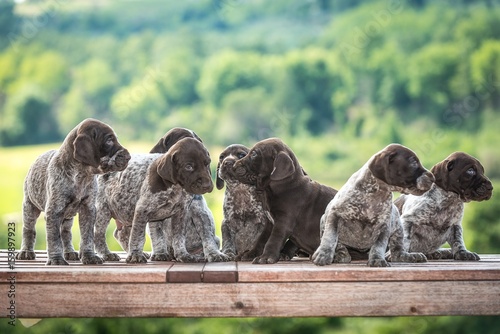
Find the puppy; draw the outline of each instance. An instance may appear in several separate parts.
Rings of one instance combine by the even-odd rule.
[[[66,137],[59,150],[51,150],[41,155],[30,168],[24,183],[23,218],[23,236],[21,250],[15,257],[21,260],[28,260],[35,259],[34,249],[36,233],[35,227],[36,221],[41,212],[45,212],[47,235],[47,246],[48,258],[47,265],[67,265],[66,260],[76,260],[80,257],[82,264],[100,264],[104,261],[94,251],[94,229],[96,214],[94,201],[97,189],[96,175],[125,169],[130,158],[128,151],[120,145],[113,130],[107,125],[95,119],[86,119],[76,126]],[[80,248],[80,255],[73,249],[71,230],[73,218],[78,212],[81,237]]]
[[[461,224],[464,208],[464,202],[489,200],[492,195],[493,186],[489,179],[485,176],[483,167],[477,159],[463,152],[455,152],[441,162],[435,165],[431,170],[437,180],[430,190],[423,195],[418,197],[410,195],[402,195],[395,202],[401,213],[401,219],[404,230],[404,245],[407,250],[413,252],[423,252],[430,259],[450,259],[476,261],[481,259],[478,255],[467,250],[464,243]],[[446,242],[450,245],[452,249],[439,249]]]
[[[219,251],[220,245],[220,240],[215,234],[215,224],[212,213],[202,195],[193,195],[193,199],[190,203],[186,220],[185,243],[187,251],[191,254],[195,255],[199,261],[204,260],[211,262],[227,261],[229,258]],[[175,143],[184,138],[193,138],[201,142],[203,141],[192,131],[188,129],[176,127],[168,131],[151,150],[150,153],[166,153]],[[148,224],[153,244],[158,244],[157,249],[161,243],[166,242],[169,249],[169,253],[173,255],[172,242],[173,242],[171,232],[169,228],[170,224],[170,217],[164,221],[152,222]],[[128,252],[128,247],[130,236],[131,226],[124,225],[120,222],[116,220],[117,226],[114,232],[114,237],[120,244],[124,250]],[[105,257],[111,260],[120,261],[119,255],[110,252],[104,240],[101,247]],[[105,236],[105,227],[102,227],[100,233],[102,241]],[[159,260],[159,256],[154,256],[152,260]]]
[[[186,250],[185,242],[186,218],[187,210],[193,199],[193,194],[199,195],[212,191],[213,187],[210,171],[210,156],[204,145],[194,138],[184,138],[176,143],[164,155],[158,154],[134,155],[127,169],[119,173],[109,174],[99,179],[99,196],[97,222],[100,225],[108,224],[111,216],[125,226],[130,227],[131,231],[126,262],[131,263],[137,263],[148,262],[143,252],[146,226],[148,222],[163,221],[167,218],[172,218],[169,227],[173,238],[173,259],[184,262],[194,262],[195,258]],[[153,260],[171,260],[172,256],[168,251],[165,240],[161,240],[161,236],[156,236],[157,229],[150,229],[153,246]]]
[[[376,154],[359,170],[351,176],[332,201],[328,205],[321,219],[321,224],[324,229],[320,245],[312,257],[313,262],[317,265],[331,264],[333,262],[347,263],[352,260],[347,248],[363,252],[369,251],[368,266],[385,267],[389,265],[385,259],[385,254],[388,244],[391,252],[391,260],[397,262],[426,262],[425,256],[420,253],[408,253],[403,248],[403,232],[398,211],[392,202],[392,191],[421,195],[430,188],[434,181],[434,176],[422,166],[414,152],[401,145],[391,144]]]
[[[305,174],[294,153],[284,142],[277,138],[270,138],[256,143],[245,157],[235,162],[233,167],[235,175],[240,182],[256,186],[256,190],[264,190],[268,201],[271,215],[274,221],[268,232],[264,231],[258,239],[256,246],[265,245],[262,254],[254,259],[254,263],[276,263],[280,258],[280,252],[283,248],[287,240],[295,246],[309,254],[313,254],[320,242],[320,218],[327,205],[336,194],[336,190],[318,183]]]
[[[221,227],[222,233],[222,251],[232,259],[239,258],[248,259],[242,255],[253,249],[259,256],[263,250],[263,245],[259,245],[260,249],[254,249],[258,237],[264,230],[266,224],[273,224],[273,221],[268,210],[264,192],[257,190],[255,185],[250,185],[239,182],[234,173],[233,166],[236,161],[246,156],[249,150],[248,148],[242,145],[235,144],[227,147],[220,155],[217,167],[216,187],[220,190],[226,185],[223,207],[223,212],[224,216]]]

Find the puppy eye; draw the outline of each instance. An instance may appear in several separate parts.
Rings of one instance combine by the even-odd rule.
[[[237,158],[240,159],[241,159],[246,156],[246,153],[242,152],[238,152],[240,153],[237,153]]]
[[[251,159],[255,159],[257,156],[257,152],[254,151],[250,153],[250,157]]]
[[[476,171],[471,167],[472,168],[469,168],[466,172],[467,175],[470,176],[474,176],[476,175]]]
[[[194,168],[192,165],[189,164],[185,166],[185,170],[191,172],[195,169]]]

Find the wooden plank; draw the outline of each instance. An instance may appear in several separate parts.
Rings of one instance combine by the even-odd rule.
[[[418,264],[395,263],[389,268],[375,268],[367,267],[365,262],[354,262],[350,264],[336,264],[320,267],[307,260],[297,260],[299,261],[282,262],[272,265],[256,265],[246,262],[238,263],[238,281],[250,283],[265,282],[294,282],[313,281],[317,282],[342,281],[348,282],[363,281],[447,281],[474,280],[500,280],[500,263],[495,264],[490,262],[451,262],[452,265],[442,265],[442,262],[430,262]]]
[[[202,277],[203,269],[206,263],[187,263],[175,262],[172,266],[167,272],[167,282],[172,283],[201,283],[203,279]]]
[[[238,282],[238,277],[237,266],[236,262],[213,262],[209,263],[206,263],[203,269],[203,283],[234,283]]]
[[[488,281],[430,282],[416,281],[418,282],[317,282],[295,283],[214,283],[209,285],[203,284],[123,284],[119,283],[110,288],[109,284],[102,283],[86,284],[71,283],[61,284],[30,284],[18,283],[16,289],[16,310],[18,318],[75,317],[253,317],[368,316],[447,315],[500,315],[500,283]],[[1,305],[6,305],[6,295],[2,294]]]

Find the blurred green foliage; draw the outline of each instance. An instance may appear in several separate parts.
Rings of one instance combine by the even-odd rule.
[[[282,137],[296,153],[304,168],[314,179],[337,188],[375,152],[391,142],[398,142],[413,148],[428,168],[458,149],[480,158],[496,189],[500,184],[500,116],[500,4],[498,0],[426,1],[295,0],[255,1],[230,0],[64,1],[45,0],[19,1],[0,0],[0,147],[59,142],[84,117],[95,117],[111,124],[123,143],[142,151],[173,126],[184,126],[198,133],[210,149],[214,160],[226,144],[241,143],[250,146],[258,140],[273,136]],[[48,319],[27,330],[18,323],[15,333],[151,332],[184,333],[333,333],[431,333],[438,332],[467,333],[496,333],[500,328],[498,317],[427,317],[423,318],[262,319]],[[46,146],[0,148],[0,182],[4,195],[0,203],[1,221],[19,220],[23,178],[35,152],[44,151]],[[467,204],[464,221],[467,248],[481,253],[500,252],[500,199],[495,194],[490,201]],[[221,218],[222,192],[214,192],[206,197],[219,225]],[[43,224],[38,224],[37,248],[44,248]],[[0,332],[11,332],[12,328],[0,321]],[[75,244],[79,234],[75,223]]]

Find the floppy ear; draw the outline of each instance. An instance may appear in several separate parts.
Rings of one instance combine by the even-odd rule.
[[[98,156],[97,158],[95,147],[94,149],[94,144],[90,137],[86,134],[81,134],[76,137],[73,143],[73,155],[76,160],[84,164],[89,165],[96,168],[99,167],[99,163],[100,161]]]
[[[157,172],[159,176],[163,179],[175,184],[177,183],[177,181],[174,174],[174,164],[175,152],[171,153],[173,154],[167,153],[165,154],[159,158],[159,160],[157,168]]]
[[[434,176],[436,185],[437,185],[443,189],[448,190],[447,173],[453,169],[455,163],[452,159],[451,161],[447,159],[437,164],[432,167],[431,172]]]
[[[283,152],[280,152],[274,161],[273,170],[269,178],[274,181],[283,179],[291,175],[295,172],[295,167],[293,162],[289,155]]]
[[[369,165],[369,169],[376,178],[386,182],[386,177],[385,173],[390,162],[394,160],[396,154],[394,152],[390,154],[386,154],[388,153],[384,151],[375,156],[372,160]]]
[[[164,145],[164,137],[160,138],[157,144],[151,149],[149,153],[166,153],[167,150]]]
[[[220,160],[219,162],[216,169],[216,186],[218,190],[221,190],[224,186],[224,180],[222,180],[219,176],[219,171],[221,163]]]

